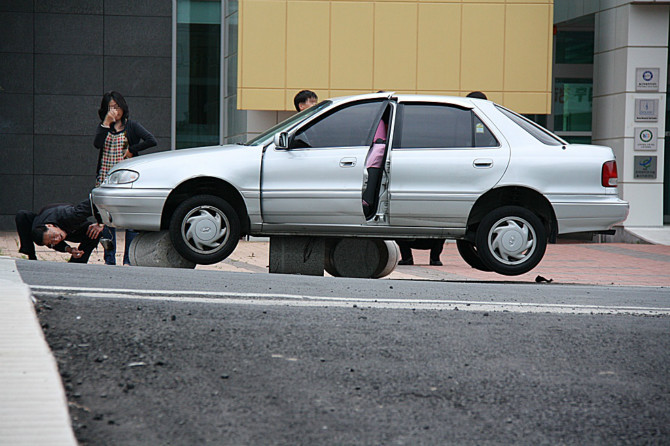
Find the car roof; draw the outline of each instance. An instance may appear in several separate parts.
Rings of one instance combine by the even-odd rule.
[[[400,102],[423,102],[442,103],[454,105],[462,108],[473,109],[476,102],[490,102],[482,99],[452,96],[432,95],[406,94],[397,94],[391,91],[386,91],[374,93],[357,95],[332,98],[330,100],[336,105],[353,101],[371,99],[392,98]]]

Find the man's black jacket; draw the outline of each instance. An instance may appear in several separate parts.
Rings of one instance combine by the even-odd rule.
[[[83,226],[92,215],[92,207],[89,199],[87,199],[76,205],[65,204],[49,205],[42,209],[33,221],[32,228],[33,229],[41,225],[52,224],[64,230],[69,235],[75,234],[79,231],[88,229],[88,225]],[[68,245],[63,241],[53,247],[57,251],[66,253],[65,249]]]

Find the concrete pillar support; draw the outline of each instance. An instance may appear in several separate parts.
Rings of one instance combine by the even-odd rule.
[[[270,259],[269,273],[295,274],[323,276],[324,268],[325,242],[324,238],[318,237],[284,236],[270,236]]]
[[[665,134],[666,94],[668,58],[668,32],[670,12],[670,4],[633,4],[629,2],[617,1],[611,8],[603,9],[596,13],[595,28],[593,115],[593,143],[612,147],[616,154],[619,176],[619,195],[631,203],[631,212],[624,226],[663,226],[663,177]],[[642,74],[647,68],[652,75],[651,87],[638,84]],[[647,107],[641,114],[636,108],[657,105],[656,119],[651,118]],[[642,144],[640,136],[646,139],[650,133],[642,133],[646,130],[653,132],[655,144]],[[654,82],[659,88],[653,90]],[[646,113],[644,120],[639,118]],[[643,78],[649,78],[648,72]]]

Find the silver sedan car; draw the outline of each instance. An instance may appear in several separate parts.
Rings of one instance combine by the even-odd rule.
[[[232,254],[241,236],[312,236],[336,239],[367,238],[387,240],[426,238],[455,239],[462,258],[474,268],[509,275],[519,275],[533,269],[542,259],[548,242],[554,242],[559,234],[582,232],[605,232],[627,217],[629,206],[617,196],[617,168],[612,149],[603,146],[570,144],[531,121],[491,101],[469,98],[378,93],[327,100],[295,115],[244,144],[205,147],[152,154],[116,164],[104,183],[92,191],[92,200],[107,225],[144,231],[168,230],[175,249],[186,259],[199,264],[217,263]]]

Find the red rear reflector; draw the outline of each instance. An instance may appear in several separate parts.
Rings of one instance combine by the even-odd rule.
[[[602,187],[617,187],[618,178],[616,161],[608,161],[603,164],[602,171]]]

